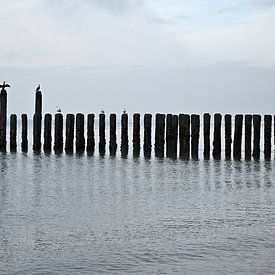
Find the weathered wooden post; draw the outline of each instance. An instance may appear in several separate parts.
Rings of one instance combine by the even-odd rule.
[[[198,158],[199,141],[200,127],[200,116],[195,114],[192,114],[191,117],[191,153],[192,159],[197,160]]]
[[[180,151],[179,156],[180,154],[180,158],[185,159],[189,159],[190,157],[190,115],[184,114],[180,114],[179,117],[179,135]]]
[[[236,160],[240,160],[241,158],[242,137],[242,135],[243,119],[243,115],[239,115],[239,114],[235,116],[235,120],[234,135],[233,152],[233,158]]]
[[[36,91],[35,98],[35,113],[33,119],[33,150],[36,151],[40,151],[41,149],[41,131],[42,113],[42,95],[41,91]]]
[[[116,114],[110,114],[110,122],[109,120],[110,128],[110,132],[109,149],[110,155],[114,156],[116,154],[117,146],[116,128]]]
[[[224,118],[225,118],[225,157],[227,160],[231,158],[231,153],[232,135],[232,116],[230,114],[226,114]]]
[[[105,115],[104,113],[100,113],[99,118],[99,153],[102,155],[106,154],[105,153],[106,142],[105,133]]]
[[[151,145],[152,147],[151,141],[152,123],[152,115],[150,114],[145,114],[144,117],[144,147],[143,145],[144,152],[144,156],[146,157],[150,157],[151,155]]]
[[[155,155],[158,157],[164,157],[164,153],[165,135],[165,115],[163,114],[156,114],[155,121]]]
[[[10,151],[12,152],[16,152],[17,148],[17,116],[16,114],[12,114],[10,117]]]
[[[173,115],[172,118],[171,136],[171,157],[175,159],[176,157],[177,159],[177,152],[178,136],[178,115]]]
[[[28,121],[27,114],[22,114],[21,117],[22,124],[21,141],[21,148],[22,152],[27,152],[28,150]]]
[[[205,159],[209,159],[210,157],[210,125],[211,115],[209,113],[205,113],[203,117],[204,125],[203,129],[204,133],[204,157]]]
[[[265,160],[270,160],[271,158],[271,144],[272,126],[272,116],[270,115],[265,115],[264,118],[264,152]]]
[[[44,143],[43,148],[45,152],[50,152],[52,148],[52,115],[48,113],[46,113],[44,119]]]
[[[260,157],[260,140],[261,122],[261,116],[256,114],[257,115],[253,115],[253,128],[254,132],[253,137],[253,154],[252,154],[254,159],[258,160]]]
[[[88,114],[87,119],[87,148],[86,146],[87,153],[88,155],[92,155],[94,152],[95,148],[94,125],[94,114]]]
[[[166,155],[167,157],[171,157],[171,146],[172,130],[172,116],[173,118],[172,114],[167,114],[166,119]]]
[[[63,115],[61,113],[57,113],[56,115],[55,113],[55,136],[54,149],[56,153],[61,153],[63,150]]]
[[[123,113],[121,116],[121,152],[122,156],[126,156],[128,153],[129,146],[128,135],[128,115],[127,113]]]
[[[85,145],[84,128],[84,114],[80,113],[77,113],[76,116],[76,152],[79,153],[83,153],[85,150]]]
[[[213,149],[213,155],[214,159],[220,159],[221,157],[221,122],[222,118],[221,114],[217,114],[219,113],[215,114],[214,115],[214,132]]]
[[[133,155],[136,157],[138,157],[140,153],[140,114],[136,113],[133,116]]]
[[[65,135],[66,135],[65,145],[65,149],[66,153],[70,154],[73,153],[74,147],[74,130],[75,118],[74,114],[67,114],[66,117],[66,131]]]
[[[0,151],[5,152],[6,152],[6,146],[7,142],[6,138],[7,120],[7,93],[5,89],[3,89],[1,90],[0,99]]]
[[[252,115],[245,115],[245,158],[246,160],[250,160],[251,159],[252,151],[251,142],[252,138]]]

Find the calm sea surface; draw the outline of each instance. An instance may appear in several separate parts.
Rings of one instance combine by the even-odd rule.
[[[43,155],[23,154],[19,152],[15,154],[0,155],[0,274],[129,274],[133,273],[152,274],[275,274],[275,162],[255,161],[187,161],[151,158],[152,159],[111,157],[66,155]]]

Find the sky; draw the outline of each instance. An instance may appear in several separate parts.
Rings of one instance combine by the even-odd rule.
[[[224,113],[274,113],[275,91],[275,0],[105,0],[0,0],[0,31],[1,35],[0,50],[0,81],[6,80],[12,87],[8,91],[8,112],[17,114],[26,113],[30,115],[34,112],[34,98],[36,85],[41,84],[44,102],[42,111],[54,113],[58,105],[64,113],[99,113],[102,108],[107,113],[114,112],[120,114],[125,107],[129,114],[136,112],[189,113],[219,112]]]

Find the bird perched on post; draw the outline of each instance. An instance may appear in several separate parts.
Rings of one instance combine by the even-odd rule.
[[[102,114],[104,114],[105,112],[102,108],[100,112]]]
[[[36,89],[36,92],[41,92],[40,84],[39,84]]]
[[[125,107],[123,110],[123,114],[126,114],[127,112]]]
[[[7,88],[12,87],[10,85],[5,83],[5,80],[2,85],[1,83],[0,85],[1,91],[5,90],[5,88]]]
[[[61,107],[60,109],[57,105],[56,107],[56,111],[57,113],[61,113],[62,112]]]

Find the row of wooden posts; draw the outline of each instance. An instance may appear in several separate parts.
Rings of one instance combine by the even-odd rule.
[[[178,153],[178,143],[179,145],[179,157],[185,159],[198,159],[199,155],[200,116],[196,114],[191,115],[185,114],[176,115],[168,114],[156,114],[155,121],[155,141],[154,146],[156,157],[164,157],[165,151],[167,157],[176,158]],[[232,116],[228,114],[224,116],[225,132],[225,158],[229,160],[232,156],[232,144],[233,142],[233,159],[241,159],[242,155],[242,147],[243,123],[245,126],[245,146],[244,151],[246,159],[260,159],[261,115],[236,115],[234,125],[234,136],[232,141]],[[83,114],[66,114],[65,145],[65,151],[71,154],[74,150],[79,153],[86,151],[89,154],[93,154],[95,149],[95,114],[88,114],[87,121],[87,138],[85,141],[84,131],[85,125],[85,118]],[[36,91],[35,109],[35,113],[33,117],[33,150],[37,152],[41,151],[42,147],[41,137],[42,133],[42,93]],[[6,91],[1,91],[0,118],[0,151],[6,151],[7,97]],[[214,126],[212,156],[216,159],[221,159],[221,132],[222,114],[214,114]],[[60,113],[56,113],[54,123],[54,150],[57,152],[62,152],[64,147],[63,134],[63,115]],[[144,114],[144,130],[143,151],[145,156],[150,156],[152,149],[152,114]],[[271,159],[271,155],[272,115],[264,115],[264,156],[267,160]],[[209,160],[211,151],[210,136],[210,128],[211,115],[207,113],[203,115],[203,142],[204,146],[203,150],[204,158]],[[120,147],[122,155],[127,155],[129,148],[128,123],[128,113],[123,113],[121,117],[121,145]],[[44,119],[44,136],[43,151],[50,152],[52,148],[52,114],[45,114]],[[133,114],[133,152],[135,156],[139,155],[141,150],[140,121],[140,114]],[[116,114],[110,114],[109,123],[109,151],[111,155],[115,155],[117,150],[116,121]],[[106,150],[105,123],[105,113],[99,113],[99,153],[104,155]],[[12,152],[16,151],[17,145],[17,116],[13,113],[10,117],[10,149]],[[23,152],[28,151],[28,118],[26,114],[22,114],[22,138],[21,147]]]

